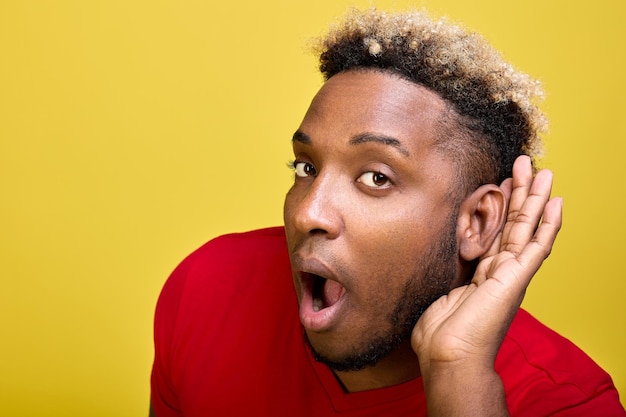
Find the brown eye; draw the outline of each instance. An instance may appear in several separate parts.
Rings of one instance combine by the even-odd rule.
[[[315,176],[317,173],[316,169],[312,164],[304,162],[295,162],[294,165],[296,176],[300,177]]]
[[[370,187],[375,188],[383,188],[389,185],[389,180],[387,176],[379,172],[370,171],[363,174],[359,177],[358,181]]]

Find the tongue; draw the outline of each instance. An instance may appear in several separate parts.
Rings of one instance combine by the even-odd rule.
[[[342,285],[335,281],[330,280],[326,280],[323,287],[323,296],[324,306],[328,307],[336,303],[340,298],[342,294],[344,289]]]

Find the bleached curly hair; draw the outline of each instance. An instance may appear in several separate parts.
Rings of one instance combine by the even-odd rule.
[[[527,154],[535,161],[541,150],[541,134],[548,124],[536,104],[543,96],[540,84],[525,74],[518,72],[499,55],[480,35],[468,32],[444,19],[434,20],[423,13],[415,11],[390,14],[372,9],[361,11],[354,9],[325,36],[316,42],[314,49],[320,58],[320,70],[326,80],[338,73],[349,70],[378,70],[390,72],[423,86],[437,93],[446,101],[447,111],[439,122],[437,145],[451,156],[456,163],[460,190],[464,195],[485,183],[498,183],[511,176],[513,163],[518,155]]]

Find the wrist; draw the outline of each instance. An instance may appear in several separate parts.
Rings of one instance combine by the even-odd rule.
[[[508,416],[504,390],[502,382],[492,365],[462,361],[451,363],[431,363],[422,375],[427,402],[429,416],[482,416]]]

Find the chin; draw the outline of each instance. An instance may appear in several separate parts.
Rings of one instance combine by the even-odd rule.
[[[382,336],[369,340],[361,346],[353,346],[347,351],[345,340],[340,340],[341,352],[326,343],[320,343],[310,339],[306,332],[304,334],[305,341],[312,353],[315,360],[326,365],[332,370],[341,372],[352,371],[358,371],[375,365],[383,359],[390,355],[393,351],[399,347],[403,340],[394,337]]]

